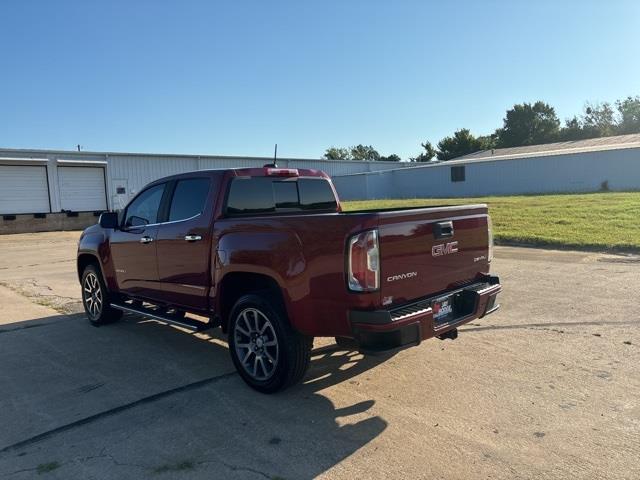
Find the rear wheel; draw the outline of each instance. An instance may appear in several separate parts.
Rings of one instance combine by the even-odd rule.
[[[82,299],[84,308],[89,321],[96,326],[112,322],[117,320],[122,317],[122,312],[114,309],[110,307],[110,295],[102,279],[102,276],[98,268],[94,265],[88,265],[83,272],[81,283],[82,289]]]
[[[275,306],[263,295],[252,294],[241,297],[231,311],[229,330],[229,349],[234,365],[245,382],[254,389],[264,393],[273,393],[301,381],[309,365],[312,338],[304,336],[292,329],[282,309]]]

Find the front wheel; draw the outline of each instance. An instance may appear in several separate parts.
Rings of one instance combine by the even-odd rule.
[[[229,348],[233,363],[244,381],[253,388],[264,393],[273,393],[286,388],[302,380],[309,364],[312,339],[296,332],[290,325],[283,310],[275,306],[263,295],[251,294],[241,297],[235,304],[231,312],[229,330]]]
[[[88,265],[83,272],[81,283],[82,287],[82,298],[84,309],[89,320],[93,325],[97,326],[118,320],[122,316],[122,312],[114,309],[110,307],[110,296],[99,270],[95,265]]]

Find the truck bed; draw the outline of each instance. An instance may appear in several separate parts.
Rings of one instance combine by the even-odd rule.
[[[481,276],[489,270],[489,246],[487,205],[463,205],[371,210],[309,214],[301,213],[266,215],[220,219],[216,223],[216,228],[220,233],[219,249],[225,250],[225,258],[237,267],[246,262],[246,269],[267,269],[273,264],[281,265],[280,272],[283,284],[288,284],[290,315],[297,329],[304,333],[317,336],[342,334],[349,336],[348,308],[367,310],[393,307],[452,288]],[[367,293],[350,292],[346,286],[345,267],[348,240],[352,235],[371,229],[379,229],[381,275],[379,291]],[[439,239],[434,236],[435,224],[452,221],[453,236]],[[433,257],[432,248],[457,241],[457,251]],[[232,252],[242,244],[242,251]]]

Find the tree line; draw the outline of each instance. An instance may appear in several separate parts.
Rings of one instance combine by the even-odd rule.
[[[457,129],[452,135],[440,140],[435,147],[428,141],[421,143],[421,150],[419,154],[407,160],[414,162],[428,162],[435,158],[444,161],[482,150],[523,146],[636,133],[640,133],[640,96],[628,97],[612,103],[607,102],[586,104],[581,115],[575,115],[562,125],[553,107],[543,101],[517,104],[506,112],[502,126],[489,135],[475,136],[466,128]],[[359,145],[347,148],[331,147],[326,150],[324,158],[333,160],[376,161],[402,161],[397,154],[383,156],[371,146]]]

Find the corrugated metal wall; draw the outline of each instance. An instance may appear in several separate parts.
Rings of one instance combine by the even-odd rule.
[[[8,157],[27,160],[35,157],[46,160],[50,189],[52,212],[59,212],[61,208],[60,193],[58,189],[58,167],[61,166],[60,161],[78,164],[85,162],[105,162],[107,173],[107,194],[109,201],[109,208],[120,208],[136,193],[147,184],[152,181],[169,175],[202,169],[259,167],[271,162],[272,158],[177,155],[165,155],[60,151],[0,149],[0,157]],[[411,165],[394,162],[376,162],[336,161],[317,159],[278,159],[278,165],[282,167],[320,169],[332,176],[401,168]],[[122,195],[117,194],[117,186],[125,186],[126,193]]]
[[[341,198],[347,200],[392,198],[451,197],[568,192],[589,192],[601,190],[603,182],[607,182],[608,188],[612,190],[640,190],[640,148],[530,158],[473,162],[453,162],[381,172],[332,177]],[[451,167],[465,166],[465,182],[451,182]]]
[[[599,191],[604,181],[611,190],[640,190],[640,148],[630,148],[617,150],[506,160],[448,162],[435,165],[417,166],[408,163],[336,161],[295,159],[279,159],[278,164],[283,167],[320,169],[331,175],[342,199],[414,198],[421,197],[458,197],[537,193]],[[50,188],[52,212],[59,212],[61,207],[57,173],[60,160],[80,164],[87,162],[105,162],[107,170],[107,189],[110,208],[120,208],[147,183],[168,175],[201,169],[241,167],[260,167],[272,159],[261,158],[102,153],[0,149],[0,157],[47,159],[47,172]],[[465,165],[465,182],[451,182],[450,168],[455,165]],[[127,186],[123,196],[116,193],[116,183]]]
[[[260,167],[273,160],[266,158],[194,157],[167,157],[115,155],[109,155],[107,159],[109,167],[109,176],[111,180],[118,179],[127,179],[129,193],[134,194],[148,183],[159,178],[174,174],[203,169]],[[396,162],[371,162],[337,161],[294,159],[278,159],[278,166],[282,167],[316,169],[322,170],[331,176],[383,170],[400,167],[405,169],[409,164],[400,165]],[[115,197],[115,189],[110,185],[109,191]]]

